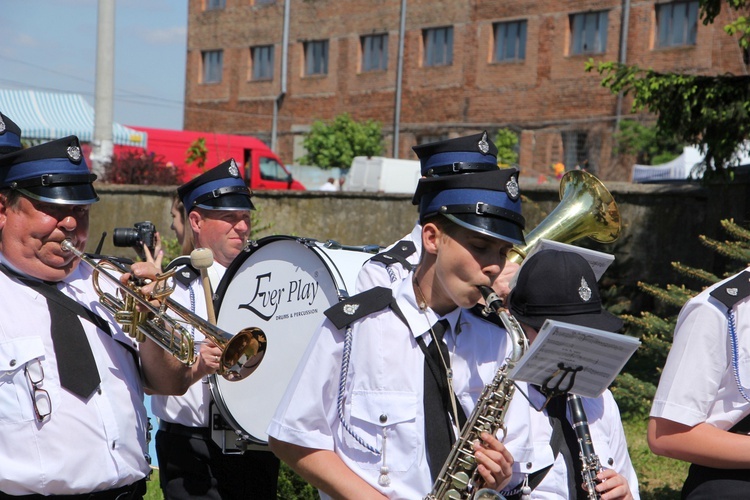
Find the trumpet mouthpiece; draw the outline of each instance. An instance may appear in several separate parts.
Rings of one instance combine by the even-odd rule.
[[[206,269],[210,267],[214,262],[213,255],[212,251],[208,248],[197,248],[191,252],[190,257],[191,261],[191,265],[197,269]]]
[[[65,251],[69,252],[73,250],[75,248],[71,241],[72,240],[66,239],[61,242],[61,248]]]

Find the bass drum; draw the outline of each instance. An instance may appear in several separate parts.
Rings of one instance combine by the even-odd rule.
[[[217,326],[233,334],[247,327],[257,327],[263,330],[267,338],[265,354],[253,373],[241,381],[230,381],[218,376],[208,377],[215,405],[212,411],[211,427],[213,440],[227,453],[241,452],[250,445],[267,445],[266,429],[311,338],[324,319],[324,310],[352,294],[360,267],[374,254],[367,252],[374,247],[342,247],[334,242],[322,243],[314,240],[282,236],[271,236],[259,240],[248,250],[239,255],[228,269],[218,288]]]

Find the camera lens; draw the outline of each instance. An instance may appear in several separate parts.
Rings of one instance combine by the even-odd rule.
[[[132,228],[115,228],[113,234],[113,244],[118,247],[131,247],[137,245],[139,241],[139,235],[137,230]]]

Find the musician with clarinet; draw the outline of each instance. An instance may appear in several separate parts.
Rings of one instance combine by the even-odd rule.
[[[566,394],[548,394],[540,387],[518,382],[518,389],[529,395],[529,401],[517,394],[511,403],[506,423],[508,427],[528,425],[534,444],[534,458],[517,468],[510,486],[503,493],[509,500],[526,499],[630,500],[639,498],[638,482],[629,454],[617,405],[609,389],[595,399]],[[603,308],[594,272],[584,257],[572,251],[542,250],[529,256],[519,270],[516,282],[508,297],[508,311],[520,324],[532,344],[544,322],[548,319],[614,332],[622,328],[622,321]],[[510,443],[512,453],[514,445]]]
[[[523,220],[516,169],[498,169],[467,175],[420,179],[413,201],[418,205],[421,225],[422,254],[416,269],[390,287],[375,287],[336,304],[326,312],[327,319],[316,332],[268,428],[270,449],[321,492],[321,498],[423,498],[431,493],[466,421],[485,386],[491,382],[512,349],[507,336],[492,323],[467,312],[482,298],[480,286],[490,286],[503,269],[508,248],[523,241]],[[472,460],[479,480],[462,489],[460,499],[481,488],[501,490],[510,477],[513,458],[497,436],[483,431],[468,445],[464,462]]]
[[[121,329],[108,311],[101,307],[92,280],[92,268],[80,265],[80,258],[60,245],[66,240],[82,252],[89,236],[89,209],[98,199],[78,138],[71,136],[0,156],[0,388],[0,498],[42,499],[51,496],[93,499],[142,499],[150,469],[147,457],[147,414],[143,402],[144,388],[156,393],[183,394],[190,383],[190,369],[149,338],[138,344]]]

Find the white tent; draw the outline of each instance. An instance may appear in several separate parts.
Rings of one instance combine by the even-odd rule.
[[[689,179],[691,171],[695,166],[703,161],[704,156],[696,146],[688,146],[683,149],[683,153],[678,157],[671,161],[660,165],[633,165],[632,182],[648,182],[674,180],[685,180]],[[750,156],[745,152],[739,153],[739,165],[743,165],[750,164]]]

